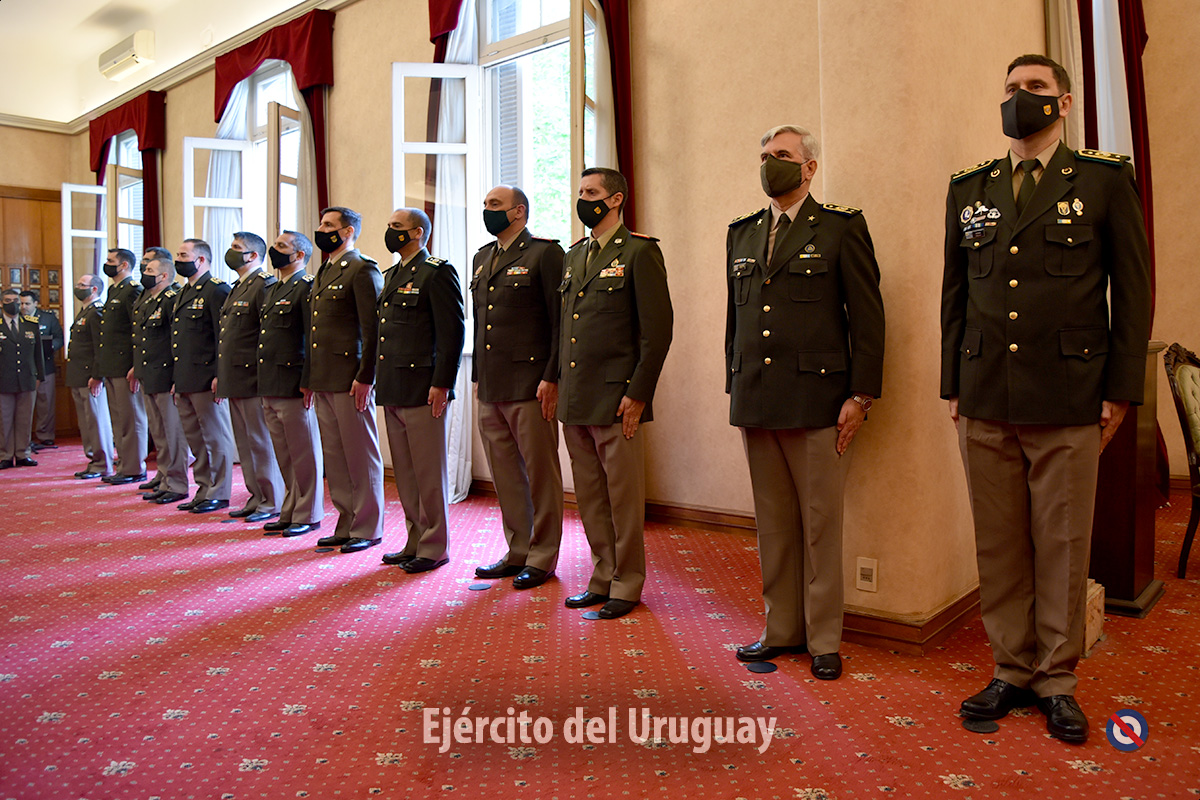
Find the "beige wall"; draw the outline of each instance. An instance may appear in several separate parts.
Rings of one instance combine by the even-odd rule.
[[[62,183],[70,181],[70,142],[72,137],[62,134],[6,127],[0,127],[0,184],[19,187],[58,190]]]
[[[1191,66],[1195,42],[1200,38],[1200,18],[1195,3],[1188,0],[1159,0],[1145,5],[1148,42],[1144,55],[1149,133],[1152,155],[1157,286],[1157,298],[1153,337],[1169,344],[1178,342],[1195,352],[1200,350],[1200,281],[1188,237],[1179,234],[1191,230],[1196,199],[1194,158],[1195,132],[1200,124],[1200,74]],[[1171,474],[1186,477],[1188,470],[1181,430],[1163,368],[1158,366],[1158,420],[1168,446]]]

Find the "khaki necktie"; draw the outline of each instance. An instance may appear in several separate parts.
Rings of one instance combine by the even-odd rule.
[[[1036,186],[1036,180],[1034,176],[1034,171],[1039,163],[1037,159],[1029,159],[1021,162],[1021,166],[1024,172],[1024,176],[1020,185],[1016,199],[1016,204],[1018,212],[1019,217],[1028,205],[1034,193]]]
[[[587,261],[585,266],[589,267],[597,255],[600,249],[600,244],[594,237],[589,244]]]

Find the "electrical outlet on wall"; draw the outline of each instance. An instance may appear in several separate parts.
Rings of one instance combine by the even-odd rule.
[[[878,592],[878,560],[873,558],[857,557],[856,588],[862,591],[873,592]]]

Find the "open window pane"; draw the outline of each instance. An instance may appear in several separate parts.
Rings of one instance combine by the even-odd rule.
[[[528,32],[549,24],[567,19],[570,12],[570,0],[490,0],[487,23],[487,42],[493,43]]]
[[[117,238],[118,246],[129,250],[139,256],[143,253],[145,249],[143,245],[144,239],[144,230],[142,224],[124,223],[119,223],[118,226]]]
[[[280,193],[279,230],[299,230],[297,217],[298,193],[297,187],[293,184],[281,183],[279,189]],[[267,233],[275,233],[270,231]]]
[[[280,176],[296,179],[299,175],[300,149],[300,143],[301,135],[298,126],[285,131],[280,135]]]
[[[117,136],[114,142],[115,157],[109,160],[119,166],[138,170],[142,169],[142,162],[141,153],[138,147],[138,140],[136,135],[132,130]]]

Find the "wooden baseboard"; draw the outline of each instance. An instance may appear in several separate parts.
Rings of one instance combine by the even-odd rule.
[[[1171,476],[1169,479],[1169,487],[1171,491],[1178,491],[1190,493],[1192,488],[1191,479],[1187,476]]]
[[[978,613],[979,596],[977,588],[925,619],[899,619],[882,616],[864,609],[847,609],[844,616],[843,637],[846,641],[892,650],[911,655],[923,655],[938,645]],[[647,502],[646,517],[648,521],[717,532],[750,535],[756,532],[754,516],[660,503]],[[473,480],[470,492],[479,496],[496,498],[494,483],[484,480]],[[564,492],[565,508],[578,509],[574,492]]]

